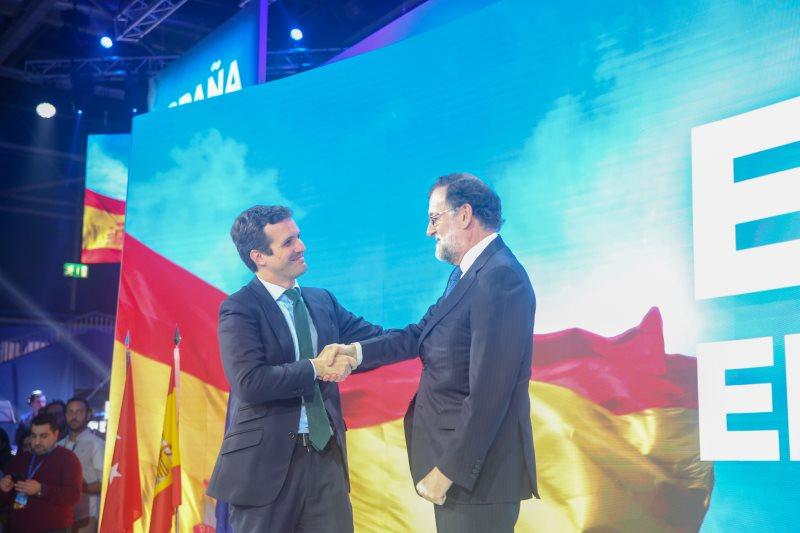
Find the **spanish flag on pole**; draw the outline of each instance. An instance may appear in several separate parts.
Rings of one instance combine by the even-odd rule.
[[[100,533],[126,533],[134,530],[134,523],[142,516],[142,494],[140,481],[133,376],[130,345],[130,332],[125,335],[125,377],[117,428],[114,440],[112,460],[105,470],[109,472],[104,492],[104,505],[100,527]]]
[[[178,423],[177,398],[179,365],[179,348],[180,336],[176,327],[175,335],[174,362],[171,371],[158,460],[149,532],[154,533],[167,533],[171,531],[178,507],[181,503],[181,468]]]

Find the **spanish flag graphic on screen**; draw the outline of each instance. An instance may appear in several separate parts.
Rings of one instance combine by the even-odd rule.
[[[713,464],[699,461],[695,358],[665,353],[662,320],[656,307],[628,330],[610,339],[579,328],[534,336],[534,366],[529,387],[541,500],[524,501],[516,531],[620,531],[677,532],[698,530],[707,510],[713,483]],[[226,294],[158,254],[128,234],[122,271],[112,379],[109,438],[116,434],[125,367],[125,337],[128,330],[133,361],[139,457],[143,495],[143,517],[137,522],[136,531],[150,531],[156,500],[168,491],[159,480],[165,470],[162,454],[165,435],[175,432],[174,442],[192,443],[180,449],[180,468],[172,469],[172,486],[182,490],[164,510],[167,515],[177,502],[180,531],[213,531],[215,502],[204,494],[223,436],[228,386],[221,366],[217,338],[217,312]],[[418,359],[354,376],[341,384],[350,466],[351,492],[356,532],[434,531],[433,507],[415,494],[409,472],[402,426],[403,414],[417,387],[421,369]],[[176,405],[172,375],[176,324],[180,329],[180,397]]]
[[[113,135],[89,135],[87,144],[86,188],[84,194],[84,203],[81,263],[119,263],[121,258],[125,219],[126,195],[131,136],[127,133]]]

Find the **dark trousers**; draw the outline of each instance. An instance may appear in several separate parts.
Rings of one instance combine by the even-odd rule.
[[[285,482],[276,500],[267,506],[230,506],[230,522],[234,533],[287,533],[312,532],[353,533],[353,518],[342,454],[333,437],[326,448],[320,452],[299,443],[295,447]]]
[[[444,506],[434,505],[437,533],[513,533],[520,509],[520,503],[509,503],[470,505],[451,503],[446,501]]]

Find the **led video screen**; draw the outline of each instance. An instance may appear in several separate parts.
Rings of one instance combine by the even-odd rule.
[[[388,328],[416,322],[443,291],[450,268],[434,258],[434,243],[426,236],[428,189],[437,176],[457,171],[473,172],[493,186],[503,201],[502,237],[527,269],[537,297],[530,395],[541,499],[523,502],[518,531],[776,531],[792,529],[800,496],[800,300],[800,32],[800,9],[792,2],[537,2],[502,0],[453,22],[394,45],[299,75],[167,112],[156,112],[135,118],[112,402],[121,394],[125,334],[130,331],[138,384],[137,406],[143,487],[152,485],[175,322],[184,334],[181,427],[194,446],[181,452],[187,475],[181,516],[186,523],[211,525],[213,503],[203,493],[223,434],[226,386],[216,345],[216,314],[220,301],[252,278],[227,235],[235,216],[255,203],[291,206],[306,245],[309,268],[299,284],[328,288],[346,308]],[[414,493],[402,438],[402,412],[410,396],[408,387],[395,387],[393,378],[416,379],[419,366],[402,365],[352,377],[342,385],[355,522],[357,531],[431,531],[432,507]]]

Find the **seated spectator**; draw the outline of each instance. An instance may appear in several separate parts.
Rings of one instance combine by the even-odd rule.
[[[76,454],[81,464],[83,477],[83,493],[80,501],[74,509],[74,522],[72,528],[72,533],[93,533],[97,531],[99,511],[99,495],[101,491],[103,466],[104,440],[97,436],[87,427],[92,413],[86,400],[79,398],[72,398],[67,403],[66,421],[69,428],[69,435],[58,442],[58,445],[66,448]]]
[[[44,411],[54,417],[58,426],[60,431],[59,434],[61,438],[67,435],[68,429],[66,422],[66,404],[61,400],[53,400],[44,407]]]
[[[30,435],[30,423],[33,417],[37,415],[42,407],[46,406],[47,399],[43,391],[37,389],[32,391],[28,398],[28,405],[32,408],[30,412],[20,417],[20,420],[16,429],[14,439],[15,444],[19,453],[24,447],[25,438]]]
[[[64,448],[56,445],[58,438],[58,426],[54,418],[44,412],[31,419],[32,452],[23,452],[15,456],[9,463],[5,474],[0,480],[0,505],[13,500],[9,523],[11,532],[39,533],[59,531],[67,532],[73,522],[73,509],[80,499],[82,480],[81,464],[75,454]]]

